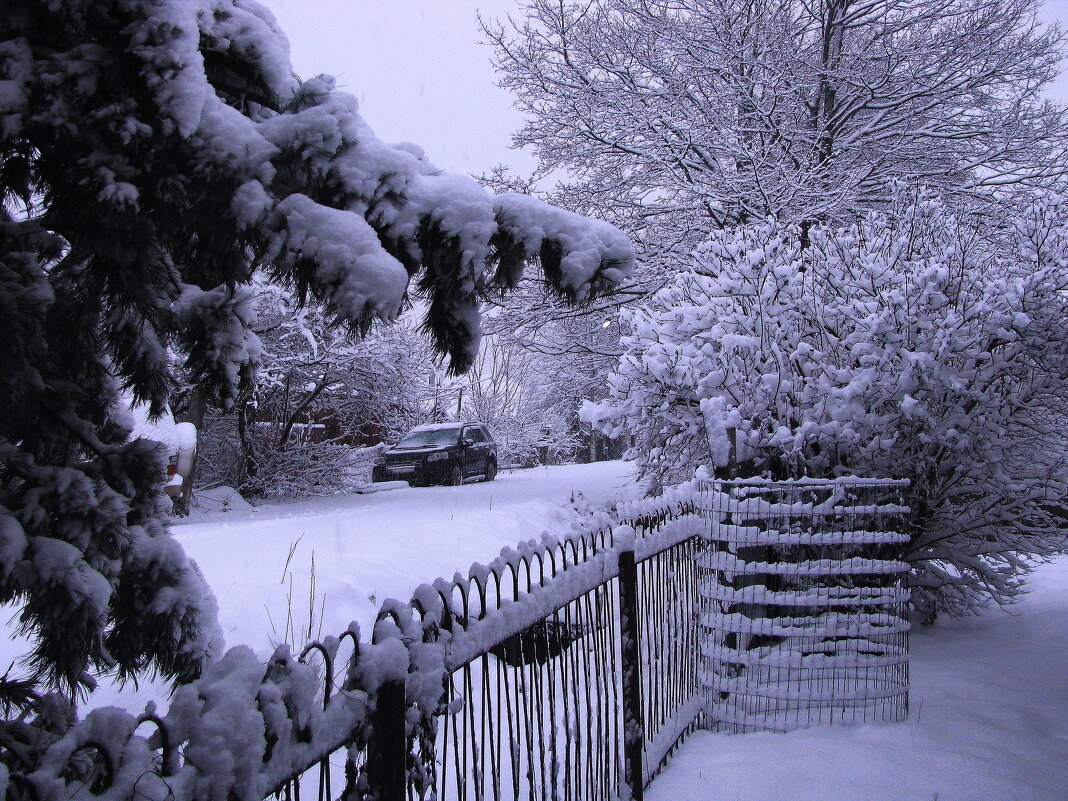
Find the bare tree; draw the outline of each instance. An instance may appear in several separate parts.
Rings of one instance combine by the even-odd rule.
[[[530,120],[515,136],[515,145],[532,147],[539,159],[538,177],[567,174],[554,199],[578,211],[595,212],[621,225],[644,246],[647,260],[687,254],[707,230],[774,216],[786,222],[841,221],[887,201],[893,179],[907,179],[949,192],[1048,182],[1064,172],[1066,121],[1062,109],[1043,99],[1042,91],[1056,75],[1064,50],[1065,34],[1036,20],[1036,0],[523,0],[524,19],[482,23],[506,87]]]
[[[406,319],[360,338],[332,324],[321,309],[301,307],[289,291],[258,275],[253,280],[256,314],[255,332],[261,344],[259,379],[256,386],[241,398],[235,416],[214,409],[201,419],[200,449],[204,463],[198,475],[198,487],[231,484],[247,496],[291,496],[329,494],[368,483],[376,443],[389,441],[427,418],[431,387],[426,378],[434,371],[434,357],[429,341]]]

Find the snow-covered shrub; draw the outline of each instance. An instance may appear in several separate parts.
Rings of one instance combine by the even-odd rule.
[[[244,475],[241,485],[241,494],[253,498],[270,498],[322,496],[349,492],[370,484],[373,461],[383,447],[356,447],[336,441],[294,443],[280,450],[270,431],[253,435],[249,454],[255,461],[255,473]]]
[[[584,414],[608,434],[633,433],[637,440],[629,455],[653,484],[688,478],[700,464],[724,468],[733,460],[740,472],[777,477],[859,475],[910,478],[914,528],[906,556],[915,566],[912,582],[919,602],[960,614],[990,599],[1002,603],[1017,595],[1030,560],[1065,547],[1057,516],[1065,495],[1068,371],[1065,293],[1068,288],[1068,206],[1056,197],[1023,205],[1014,221],[998,232],[927,197],[886,214],[871,214],[853,226],[811,229],[811,245],[803,249],[799,230],[771,222],[716,233],[700,250],[693,265],[628,317],[632,329],[606,402],[586,408]]]
[[[224,485],[220,485],[198,491],[193,503],[193,507],[206,512],[243,513],[252,511],[254,507],[242,497],[240,493],[232,487]]]

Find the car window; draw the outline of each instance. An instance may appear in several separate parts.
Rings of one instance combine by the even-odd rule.
[[[400,441],[396,447],[402,449],[455,445],[458,441],[460,428],[442,428],[438,429],[417,430],[411,432]]]
[[[485,441],[485,438],[481,430],[476,427],[470,427],[464,430],[464,437],[470,439],[477,444]]]

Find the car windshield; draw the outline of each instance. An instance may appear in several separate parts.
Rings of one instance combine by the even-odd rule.
[[[458,443],[460,428],[448,428],[417,430],[411,432],[398,443],[397,448],[408,449],[454,445]]]

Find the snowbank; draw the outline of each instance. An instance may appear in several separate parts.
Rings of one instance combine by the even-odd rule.
[[[238,491],[230,486],[224,485],[207,489],[197,490],[193,497],[193,509],[205,512],[219,512],[248,513],[256,511],[253,505],[244,499]]]

